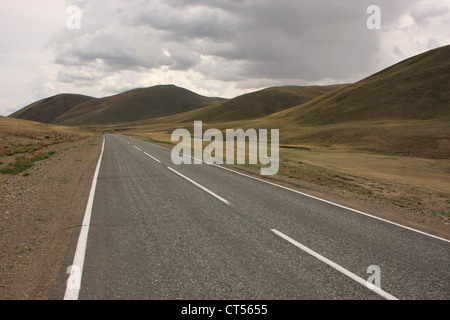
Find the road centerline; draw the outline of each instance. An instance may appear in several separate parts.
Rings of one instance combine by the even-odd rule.
[[[208,165],[210,165],[239,175],[261,182],[296,193],[306,197],[344,209],[364,216],[396,226],[429,237],[445,242],[450,243],[450,240],[411,227],[398,223],[358,210],[324,199],[287,187],[282,185],[259,178],[240,172],[231,169],[214,163],[212,164],[206,162],[202,159],[197,159]],[[147,142],[150,145],[157,147],[171,153],[169,149]],[[182,155],[193,159],[197,158],[187,155]]]
[[[186,180],[190,182],[201,189],[218,199],[227,205],[231,205],[231,203],[205,187],[201,185],[189,178],[175,170],[170,167],[166,167],[170,170]]]
[[[294,245],[315,258],[331,267],[345,275],[355,281],[361,284],[370,290],[376,293],[384,298],[388,300],[399,300],[397,298],[378,287],[372,284],[346,269],[323,256],[310,249],[284,234],[279,231],[275,229],[271,229],[271,231],[283,239]]]
[[[151,155],[146,152],[143,153],[157,162],[160,163],[161,163],[161,161]]]

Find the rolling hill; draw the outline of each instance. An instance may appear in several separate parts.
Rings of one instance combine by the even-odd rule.
[[[450,158],[450,46],[445,46],[414,56],[358,82],[321,96],[306,103],[259,119],[255,126],[281,127],[283,131],[282,138],[284,143],[297,144],[315,144],[324,146],[347,147],[364,151],[411,155],[425,157]]]
[[[55,119],[68,111],[75,106],[85,102],[97,100],[95,98],[77,94],[59,94],[33,103],[25,107],[10,115],[10,117],[15,118],[34,121],[45,123],[55,123]]]
[[[105,124],[120,123],[135,121],[171,115],[196,109],[225,100],[221,98],[215,98],[202,96],[183,88],[172,85],[161,85],[152,87],[136,89],[112,96],[91,101],[78,105],[60,116],[56,120],[58,124],[77,126],[88,126]]]
[[[10,117],[48,123],[76,126],[88,126],[136,121],[146,119],[171,115],[197,109],[212,104],[224,101],[226,99],[206,97],[197,94],[186,89],[171,85],[161,85],[147,88],[139,88],[115,95],[99,99],[75,94],[63,94],[41,100],[30,105],[14,113]]]
[[[121,125],[120,128],[138,134],[142,133],[148,137],[155,131],[161,139],[163,131],[169,133],[174,129],[184,127],[190,130],[193,120],[206,120],[204,128],[212,127],[224,130],[228,128],[280,128],[280,142],[285,145],[298,146],[312,146],[370,152],[405,155],[433,158],[450,158],[450,46],[445,46],[421,54],[405,60],[353,84],[338,86],[331,90],[296,106],[260,117],[249,118],[244,109],[235,106],[248,106],[257,100],[258,95],[268,94],[274,97],[280,93],[272,94],[271,89],[239,97],[222,103],[169,117],[155,119]],[[255,114],[263,115],[267,109],[253,105],[249,110],[256,110]],[[292,97],[292,93],[289,89],[287,97]],[[275,106],[272,110],[279,108]]]
[[[412,57],[358,82],[285,111],[270,116],[268,120],[284,119],[307,125],[320,125],[371,120],[424,120],[437,119],[450,116],[450,45]]]
[[[290,86],[272,87],[242,95],[232,99],[228,100],[195,110],[164,118],[164,122],[176,123],[185,122],[190,122],[198,120],[208,123],[226,122],[231,121],[253,119],[265,116],[306,102],[312,99],[344,86],[340,85],[332,85],[330,86]],[[150,122],[160,121],[154,120]]]
[[[204,120],[205,127],[228,128],[280,128],[280,143],[294,145],[313,145],[336,148],[349,148],[353,150],[443,158],[450,158],[450,44],[407,59],[353,84],[318,87],[308,87],[290,86],[269,88],[240,96],[230,100],[205,97],[185,89],[170,85],[165,85],[139,89],[100,99],[90,99],[85,102],[70,107],[65,112],[55,111],[58,115],[44,116],[35,110],[43,101],[36,103],[19,111],[14,115],[34,112],[55,123],[74,126],[92,126],[104,128],[116,128],[138,132],[169,132],[175,128],[192,126],[194,120]]]

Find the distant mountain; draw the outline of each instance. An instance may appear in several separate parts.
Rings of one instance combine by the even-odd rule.
[[[178,122],[190,122],[196,120],[200,120],[211,123],[218,122],[225,122],[259,118],[304,103],[324,94],[343,87],[342,85],[333,85],[329,86],[289,86],[273,87],[242,95],[229,100],[199,109],[168,117],[161,121]]]
[[[445,46],[424,53],[405,60],[353,84],[325,87],[283,87],[271,88],[241,96],[230,100],[196,110],[162,118],[151,119],[134,123],[125,123],[117,128],[134,132],[170,132],[174,129],[183,127],[191,129],[193,120],[204,120],[205,128],[212,127],[222,130],[229,128],[278,128],[280,132],[280,143],[293,146],[313,146],[339,148],[388,154],[396,154],[440,158],[450,158],[450,46]],[[293,102],[299,105],[289,107]]]
[[[55,123],[55,119],[65,113],[75,106],[85,102],[96,100],[96,98],[77,94],[61,94],[40,100],[29,105],[10,115],[10,117],[15,118],[45,123]]]
[[[18,118],[48,123],[76,126],[90,126],[128,123],[147,120],[151,122],[163,117],[169,117],[168,121],[178,122],[200,120],[207,122],[219,122],[252,119],[268,115],[303,103],[329,92],[343,87],[342,85],[322,86],[286,86],[269,88],[239,96],[230,100],[219,98],[206,97],[173,85],[160,85],[152,87],[136,89],[104,98],[95,98],[72,94],[63,94],[38,101],[14,113],[10,117]]]
[[[40,122],[76,126],[89,126],[129,122],[171,115],[197,109],[212,104],[225,101],[227,99],[206,97],[173,85],[161,85],[152,87],[136,89],[104,98],[95,98],[73,94],[63,94],[41,100],[30,105],[14,113],[10,117],[36,121]]]
[[[165,85],[133,90],[113,96],[98,99],[73,95],[86,100],[81,103],[71,95],[63,95],[41,100],[17,112],[11,116],[32,118],[36,120],[74,126],[98,126],[136,131],[169,131],[197,120],[205,121],[206,127],[226,128],[230,126],[246,128],[280,128],[280,143],[295,145],[311,144],[327,147],[335,146],[367,151],[394,154],[404,154],[427,157],[450,158],[450,44],[409,58],[353,84],[318,87],[308,87],[290,86],[269,88],[230,99],[204,97],[188,90],[171,85]]]
[[[198,109],[161,118],[151,119],[146,120],[135,123],[123,124],[123,126],[128,127],[137,125],[141,126],[159,124],[163,123],[170,124],[192,122],[196,120],[200,120],[206,123],[212,123],[227,122],[256,119],[297,105],[308,101],[314,98],[337,89],[341,88],[346,85],[333,85],[329,86],[291,86],[273,87],[242,95],[232,99],[220,102]]]
[[[129,122],[171,115],[193,110],[225,100],[221,98],[215,98],[202,96],[186,89],[171,85],[161,85],[152,87],[136,89],[112,96],[90,101],[80,104],[59,116],[55,121],[60,124],[75,126],[83,126],[109,124]]]

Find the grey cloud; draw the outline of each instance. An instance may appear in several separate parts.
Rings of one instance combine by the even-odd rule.
[[[424,3],[411,11],[411,15],[415,21],[420,25],[426,26],[433,20],[437,18],[443,17],[447,14],[447,19],[448,25],[450,25],[450,21],[448,16],[450,12],[450,4],[439,3],[433,2],[434,3],[427,2],[429,3]]]
[[[110,92],[142,85],[172,82],[194,90],[199,89],[229,96],[250,89],[282,84],[318,84],[355,81],[415,54],[449,43],[448,31],[450,6],[448,0],[107,0],[48,0],[38,6],[34,0],[25,6],[6,0],[0,12],[0,25],[5,32],[0,42],[0,62],[5,80],[2,87],[1,106],[24,105],[24,100],[32,101],[49,95],[72,90],[90,95],[103,96],[105,91]],[[68,30],[65,26],[66,5],[77,4],[83,9],[81,30]],[[382,13],[382,30],[372,31],[366,29],[367,7],[372,4],[380,5]],[[46,3],[59,4],[50,6]]]
[[[159,31],[163,31],[161,40],[168,42],[178,42],[176,43],[191,41],[197,39],[208,39],[213,42],[217,42],[232,41],[236,32],[236,26],[235,17],[228,12],[208,6],[171,6],[167,3],[156,5],[154,2],[151,6],[142,8],[131,21],[137,26],[148,26]]]
[[[82,35],[56,45],[55,62],[62,65],[82,66],[98,59],[102,60],[110,72],[124,70],[157,69],[163,66],[173,70],[195,70],[216,80],[229,81],[248,78],[287,79],[298,79],[304,81],[317,81],[324,78],[349,78],[362,70],[372,70],[371,62],[376,54],[381,32],[366,29],[367,9],[374,1],[370,0],[353,1],[305,0],[259,0],[227,1],[223,0],[205,1],[195,0],[159,1],[123,2],[115,0],[119,8],[107,10],[111,20],[104,18],[104,25],[96,30],[91,27]],[[382,10],[382,23],[387,24],[404,12],[405,0],[377,0]],[[210,61],[206,63],[203,57],[215,59],[216,68],[209,70]],[[91,16],[89,1],[86,5],[86,18]],[[163,48],[168,48],[171,54],[167,56],[163,54]],[[407,0],[410,5],[415,2]]]
[[[97,60],[101,60],[111,71],[128,70],[135,70],[141,68],[156,68],[165,65],[170,65],[174,62],[164,55],[162,49],[159,45],[155,45],[145,31],[141,30],[127,29],[114,29],[110,30],[102,30],[73,40],[74,44],[70,43],[56,54],[55,58],[55,62],[62,65],[79,66],[84,66]]]

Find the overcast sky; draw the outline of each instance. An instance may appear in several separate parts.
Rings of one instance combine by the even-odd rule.
[[[60,93],[77,93],[98,97],[110,95],[138,87],[145,87],[161,84],[175,84],[204,95],[230,97],[271,86],[329,84],[354,82],[413,55],[450,43],[450,0],[174,0],[170,1],[148,0],[0,0],[0,115],[8,115],[34,101]],[[381,10],[381,29],[367,29],[367,7],[377,4]],[[80,29],[69,29],[66,22],[74,16],[67,10],[70,5],[77,5],[81,10]]]

